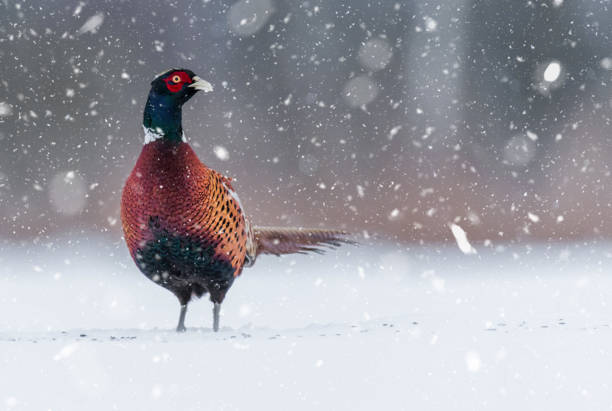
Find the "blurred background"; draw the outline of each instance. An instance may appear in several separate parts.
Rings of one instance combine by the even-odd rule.
[[[452,240],[449,223],[460,224],[476,244],[589,239],[612,236],[612,186],[610,182],[612,91],[612,13],[609,1],[483,1],[477,0],[417,1],[283,1],[279,0],[119,1],[0,0],[0,242],[46,242],[60,235],[95,232],[121,239],[119,204],[122,186],[143,147],[142,112],[152,78],[169,67],[187,67],[216,86],[213,93],[196,95],[184,108],[184,127],[188,139],[205,164],[236,179],[235,186],[255,224],[341,227],[369,236],[420,243]]]

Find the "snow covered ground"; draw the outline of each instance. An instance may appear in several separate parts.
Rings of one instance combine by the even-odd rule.
[[[323,256],[263,257],[236,282],[223,305],[220,333],[211,332],[211,304],[205,299],[191,304],[187,319],[188,333],[181,335],[174,333],[179,307],[174,297],[139,274],[119,240],[115,245],[97,237],[77,245],[59,241],[51,246],[2,247],[0,251],[0,408],[19,410],[247,410],[259,409],[420,410],[475,410],[612,409],[612,304],[612,244],[568,244],[513,246],[495,250],[478,247],[477,255],[464,255],[454,246],[409,247],[387,244],[343,248]]]

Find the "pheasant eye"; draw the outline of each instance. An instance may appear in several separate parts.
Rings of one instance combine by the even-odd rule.
[[[173,93],[177,93],[184,89],[184,85],[187,83],[192,83],[190,76],[186,72],[182,71],[175,71],[163,78],[163,80],[168,90]]]

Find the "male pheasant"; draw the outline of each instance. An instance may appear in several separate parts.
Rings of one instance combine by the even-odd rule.
[[[220,307],[235,278],[241,274],[243,268],[252,265],[260,254],[278,255],[292,253],[321,252],[325,246],[334,247],[348,242],[345,232],[337,230],[283,228],[260,228],[251,226],[230,179],[209,168],[200,161],[186,140],[182,128],[182,105],[199,91],[210,92],[213,86],[186,69],[171,69],[159,75],[153,80],[144,112],[143,124],[145,143],[137,162],[124,187],[121,202],[121,216],[124,236],[131,255],[138,267],[147,277],[176,295],[181,306],[177,332],[185,331],[184,321],[188,304],[193,295],[199,297],[208,293],[213,304],[213,329],[218,332]]]

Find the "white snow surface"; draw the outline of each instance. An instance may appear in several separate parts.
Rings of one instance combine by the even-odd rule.
[[[262,257],[236,281],[223,304],[220,333],[211,332],[211,303],[205,299],[191,303],[187,317],[187,334],[174,333],[179,307],[176,298],[138,273],[122,243],[91,237],[82,243],[57,240],[53,245],[0,246],[0,409],[31,410],[256,410],[381,410],[543,410],[609,409],[612,405],[610,374],[612,367],[612,306],[608,300],[612,292],[612,244],[566,244],[481,247],[478,255],[463,255],[455,245],[416,247],[386,243],[342,248],[322,256]]]

